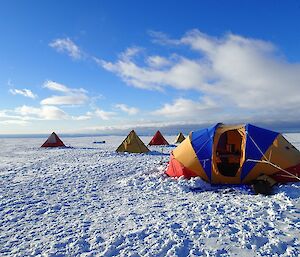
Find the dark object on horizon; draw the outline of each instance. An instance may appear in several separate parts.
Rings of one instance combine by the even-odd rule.
[[[97,144],[102,144],[107,142],[104,140],[102,141],[95,141],[92,143]]]

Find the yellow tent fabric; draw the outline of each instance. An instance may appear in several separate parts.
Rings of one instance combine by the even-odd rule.
[[[177,136],[174,143],[180,143],[185,140],[185,137],[182,133],[181,131]]]
[[[137,135],[133,129],[129,134],[117,149],[116,151],[119,152],[139,153],[144,153],[149,152],[149,150],[142,141]]]
[[[179,146],[174,149],[172,153],[173,153],[175,159],[180,160],[180,162],[183,166],[187,167],[196,174],[208,181],[208,178],[203,169],[191,144],[190,135],[179,145]]]
[[[256,177],[260,175],[262,170],[266,175],[271,175],[279,171],[276,166],[280,167],[280,168],[285,170],[300,163],[300,155],[298,150],[280,134],[279,134],[267,151],[264,154],[261,159],[262,162],[258,162],[253,168],[251,173],[249,173],[247,177],[246,176],[242,183],[247,183],[251,181]],[[277,164],[275,166],[269,165],[271,163]]]

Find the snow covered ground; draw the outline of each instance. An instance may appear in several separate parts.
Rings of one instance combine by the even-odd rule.
[[[43,149],[39,148],[45,139],[0,139],[0,256],[227,256],[300,256],[300,184],[292,184],[277,187],[273,196],[254,195],[248,186],[234,187],[212,187],[198,179],[189,180],[168,178],[162,172],[166,166],[172,147],[151,147],[152,152],[148,154],[118,154],[114,151],[124,138],[119,136],[102,137],[62,138],[64,142],[73,148],[61,149]],[[300,149],[300,134],[288,134],[287,138]],[[106,140],[107,144],[92,144],[96,140]],[[149,143],[150,137],[142,137],[143,142]],[[167,137],[171,142],[176,137]]]

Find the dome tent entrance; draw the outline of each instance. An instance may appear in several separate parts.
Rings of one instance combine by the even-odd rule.
[[[65,145],[62,141],[57,135],[55,132],[53,132],[44,143],[41,147],[65,147]]]
[[[137,135],[133,129],[128,135],[117,149],[116,152],[120,152],[139,153],[144,153],[149,152],[149,150],[142,141]]]
[[[263,174],[271,176],[276,174],[278,182],[278,174],[288,171],[292,167],[296,167],[300,162],[300,152],[294,147],[279,133],[254,126],[250,124],[245,125],[227,126],[220,123],[215,126],[190,133],[189,137],[184,140],[178,147],[173,150],[168,168],[166,172],[169,176],[184,176],[189,177],[200,176],[205,180],[217,184],[233,184],[248,183],[254,180],[259,176]]]

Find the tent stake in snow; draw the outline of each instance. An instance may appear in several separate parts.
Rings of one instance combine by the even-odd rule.
[[[160,164],[163,164],[163,146],[162,148],[162,153],[161,157]]]

